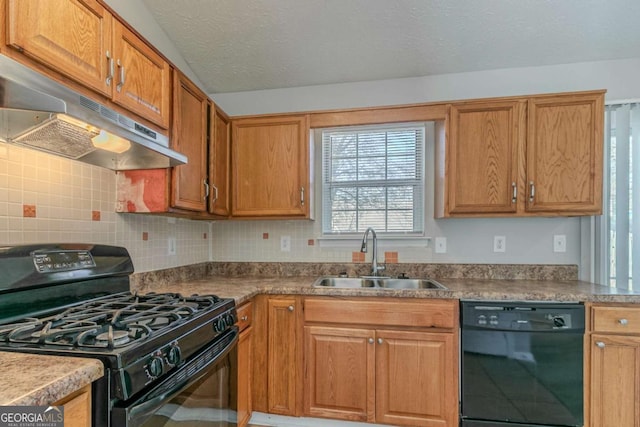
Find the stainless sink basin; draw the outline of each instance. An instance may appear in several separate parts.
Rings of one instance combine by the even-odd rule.
[[[435,280],[429,279],[411,279],[407,278],[373,277],[343,278],[341,277],[321,277],[314,282],[313,287],[320,287],[349,288],[406,289],[445,289],[447,288]]]

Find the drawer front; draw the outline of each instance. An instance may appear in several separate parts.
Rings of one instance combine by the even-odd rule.
[[[327,298],[306,298],[304,308],[304,322],[315,322],[345,324],[352,324],[445,328],[450,329],[457,326],[457,300],[422,300],[418,302],[413,301],[383,300],[346,300]]]
[[[253,314],[252,303],[248,302],[237,308],[237,316],[238,318],[237,325],[241,331],[251,325],[252,321]]]
[[[594,306],[592,309],[592,331],[597,332],[628,333],[640,333],[640,307],[620,306]]]

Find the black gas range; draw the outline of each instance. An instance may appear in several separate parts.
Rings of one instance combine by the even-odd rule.
[[[167,413],[167,407],[176,409],[171,400],[215,371],[224,370],[228,381],[231,363],[229,356],[237,341],[235,301],[211,295],[185,296],[173,293],[137,295],[129,292],[129,276],[133,271],[133,264],[126,249],[112,246],[79,244],[51,244],[0,248],[0,351],[13,351],[66,356],[98,358],[105,366],[105,376],[92,385],[93,426],[160,426],[184,418],[187,409],[178,405],[180,417]]]

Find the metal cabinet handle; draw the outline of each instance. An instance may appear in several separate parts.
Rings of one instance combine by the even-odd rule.
[[[108,61],[108,74],[106,78],[106,86],[110,86],[114,76],[114,60],[110,53],[107,49],[106,53],[106,57]]]
[[[535,193],[535,186],[533,181],[530,181],[529,186],[529,201],[532,202],[534,201]]]
[[[597,347],[600,348],[605,348],[605,343],[600,341],[597,341],[596,344]]]
[[[368,340],[369,344],[373,344],[374,343],[374,339],[373,338],[369,338]]]
[[[206,179],[204,179],[203,182],[205,189],[205,194],[204,198],[205,200],[209,197],[210,191],[209,185]]]
[[[218,199],[218,188],[214,185],[216,184],[211,184],[214,190],[214,197],[212,201],[214,204]]]
[[[304,187],[302,187],[300,188],[301,196],[301,206],[304,206],[305,204],[305,191]]]
[[[246,315],[245,315],[241,317],[241,321],[246,321],[248,320],[248,316]]]
[[[378,344],[383,344],[383,340],[382,338],[378,338],[377,340]]]
[[[517,199],[517,186],[515,182],[512,182],[512,203],[516,203]]]
[[[622,319],[618,319],[618,323],[623,326],[628,324],[628,320],[624,318],[620,318]]]
[[[116,61],[120,71],[120,78],[118,83],[116,86],[117,91],[120,92],[125,83],[125,71],[124,67],[119,59]]]
[[[294,306],[293,305],[289,305],[291,306],[288,306],[288,310],[291,312],[295,311],[294,310]]]

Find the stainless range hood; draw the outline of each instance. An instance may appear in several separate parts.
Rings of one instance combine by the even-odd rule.
[[[17,144],[42,151],[115,170],[167,168],[187,163],[187,156],[170,149],[168,137],[142,124],[72,90],[36,72],[5,56],[0,55],[0,141]]]

